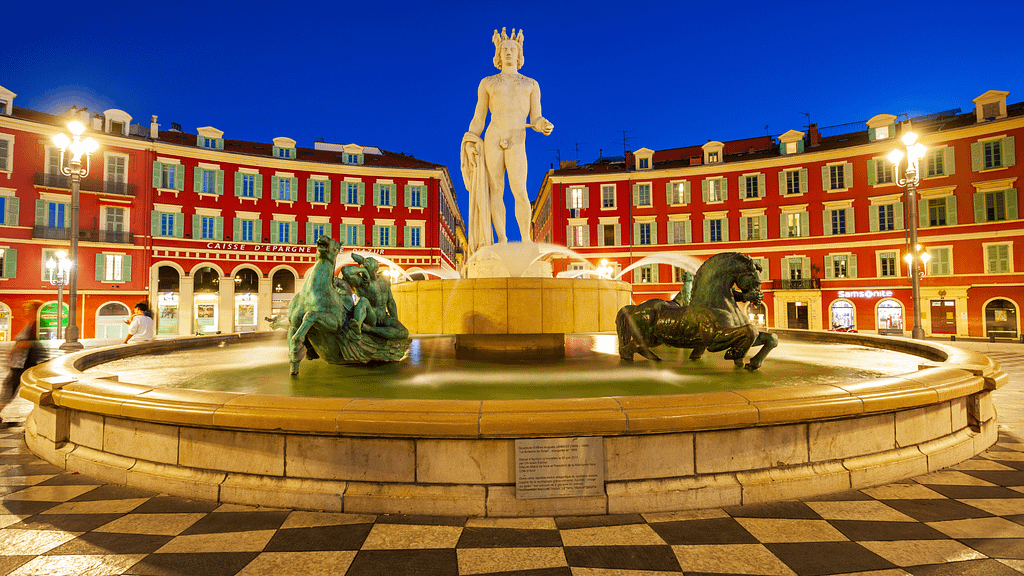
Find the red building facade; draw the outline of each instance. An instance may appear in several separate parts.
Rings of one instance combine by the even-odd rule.
[[[377,255],[383,263],[395,262],[414,277],[454,270],[460,216],[446,167],[374,147],[317,143],[311,148],[296,147],[296,141],[282,136],[264,144],[224,138],[223,132],[208,126],[186,134],[176,123],[162,130],[154,116],[148,127],[135,124],[127,113],[116,109],[97,114],[72,109],[60,117],[13,106],[14,94],[0,88],[0,194],[4,219],[0,224],[0,249],[4,249],[0,295],[0,338],[10,339],[27,320],[20,318],[22,301],[39,299],[51,304],[41,312],[41,337],[57,336],[49,327],[57,293],[49,281],[45,263],[57,250],[67,250],[70,218],[70,183],[59,172],[59,153],[50,139],[73,119],[81,120],[100,147],[91,157],[92,171],[81,187],[78,273],[79,317],[82,338],[119,338],[126,329],[123,320],[137,301],[148,300],[158,314],[157,333],[170,335],[267,329],[281,318],[315,258],[315,240],[324,233],[352,248]]]
[[[1006,105],[1007,92],[989,91],[974,100],[975,108],[965,114],[957,110],[908,119],[882,113],[863,123],[820,130],[812,124],[806,133],[792,130],[776,138],[762,137],[661,151],[640,149],[624,158],[603,159],[585,166],[564,166],[547,174],[534,208],[534,238],[568,245],[594,265],[604,258],[634,286],[634,301],[671,297],[680,287],[680,256],[692,256],[697,264],[718,251],[740,251],[756,259],[762,267],[764,306],[749,312],[767,326],[829,330],[853,327],[862,332],[908,334],[913,325],[907,251],[909,207],[887,153],[902,146],[900,136],[912,129],[927,148],[917,192],[919,244],[929,257],[922,281],[923,326],[927,335],[1021,337],[1020,314],[1024,301],[1024,227],[1018,210],[1017,181],[1022,172],[1015,160],[1015,140],[1024,135],[1024,103]],[[571,273],[588,265],[568,259],[556,263],[556,270]]]

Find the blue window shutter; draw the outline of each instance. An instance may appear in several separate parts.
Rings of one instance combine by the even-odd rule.
[[[162,182],[162,163],[155,161],[153,163],[153,188],[161,188]]]
[[[161,213],[155,210],[151,211],[151,236],[155,237],[160,235],[160,219]]]
[[[271,176],[271,200],[278,200],[278,189],[279,183],[278,185],[279,176]]]
[[[217,170],[216,181],[216,191],[218,195],[223,195],[224,183],[224,170]]]
[[[17,249],[8,248],[5,249],[4,264],[4,269],[0,271],[3,275],[4,278],[15,278],[17,269]]]
[[[236,171],[234,175],[234,196],[238,197],[242,195],[242,173]]]
[[[105,255],[101,253],[96,254],[95,267],[95,281],[105,281]]]
[[[184,238],[184,214],[178,213],[174,214],[175,228],[175,236],[178,238]]]

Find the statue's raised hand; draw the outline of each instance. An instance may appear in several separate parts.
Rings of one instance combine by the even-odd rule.
[[[543,134],[547,136],[551,134],[554,127],[553,123],[542,117],[537,120],[538,121],[533,122],[531,126],[534,130]]]

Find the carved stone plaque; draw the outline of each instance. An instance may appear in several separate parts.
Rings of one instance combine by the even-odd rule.
[[[575,437],[569,438],[516,439],[516,499],[531,499],[582,496],[604,496],[603,438],[599,437]]]

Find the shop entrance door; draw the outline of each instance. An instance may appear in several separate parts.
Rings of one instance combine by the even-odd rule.
[[[787,327],[793,329],[809,329],[808,316],[808,306],[806,302],[789,302],[787,305]]]
[[[986,331],[986,336],[993,336],[1003,338],[1013,338],[1015,339],[1019,337],[1017,326],[1017,309],[1013,302],[1005,299],[992,300],[987,304],[985,309]]]
[[[931,310],[931,330],[933,334],[956,334],[956,321],[955,300],[933,300],[930,302]]]

